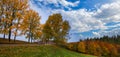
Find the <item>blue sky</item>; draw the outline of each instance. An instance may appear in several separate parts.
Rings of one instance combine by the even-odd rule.
[[[55,13],[60,13],[63,17],[64,20],[68,20],[71,26],[70,34],[71,38],[69,41],[70,42],[79,41],[79,39],[84,39],[90,37],[100,37],[104,35],[107,35],[112,36],[118,34],[120,34],[120,6],[119,7],[120,3],[120,0],[29,0],[30,8],[34,10],[39,13],[39,14],[41,17],[41,23],[44,24],[46,20],[47,20],[49,15],[51,15]]]
[[[85,39],[91,37],[100,37],[106,35],[111,36],[115,35],[120,34],[120,0],[29,0],[29,4],[31,9],[36,10],[34,11],[38,12],[41,17],[41,21],[39,21],[43,24],[45,23],[49,16],[50,15],[54,14],[55,13],[60,13],[63,17],[64,20],[68,20],[70,24],[71,27],[70,34],[71,39],[67,40],[70,42],[80,41],[78,40],[82,39]],[[18,40],[22,40],[26,41],[28,40],[24,37],[26,36],[18,36],[17,38]],[[3,36],[1,35],[0,35],[1,37]]]

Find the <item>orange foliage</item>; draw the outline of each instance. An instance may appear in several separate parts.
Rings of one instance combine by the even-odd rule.
[[[118,55],[118,49],[119,51],[118,46],[114,45],[115,44],[110,44],[105,42],[97,41],[81,41],[83,42],[79,42],[77,46],[78,47],[77,50],[78,51],[82,53],[85,53],[94,55],[102,57],[102,56],[109,57],[117,57]],[[70,50],[73,50],[75,44],[76,46],[76,43],[71,43],[73,44],[69,43],[70,46],[69,47]],[[75,48],[74,51],[76,51]]]
[[[78,51],[81,52],[85,53],[85,51],[86,47],[84,42],[79,42],[78,45]]]

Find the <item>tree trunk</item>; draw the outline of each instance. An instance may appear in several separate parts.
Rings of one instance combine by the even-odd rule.
[[[30,36],[28,39],[28,42],[30,42]]]
[[[16,35],[15,33],[14,40],[14,44],[16,39]]]
[[[31,33],[30,37],[31,35],[31,42],[32,44],[33,37],[33,33]]]
[[[11,27],[9,30],[9,34],[8,37],[10,43],[11,35]],[[12,25],[12,23],[11,23],[9,27],[13,26]]]
[[[17,35],[16,33],[14,37],[14,42],[15,42]],[[15,31],[17,34],[18,29],[16,29]]]
[[[5,29],[6,29],[6,23],[5,21],[4,28]],[[5,32],[7,31],[5,31],[3,37],[5,40]]]
[[[15,42],[17,35],[18,28],[19,22],[19,18],[18,21],[17,26],[15,32],[16,33],[14,37],[14,42]]]
[[[32,40],[33,40],[31,36],[31,42],[32,44]]]
[[[3,38],[5,39],[5,34],[4,32]]]
[[[9,30],[9,34],[8,37],[10,43],[11,35],[11,30]]]

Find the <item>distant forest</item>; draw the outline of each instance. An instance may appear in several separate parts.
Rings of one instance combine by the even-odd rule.
[[[82,53],[94,55],[101,57],[120,57],[120,35],[115,36],[111,37],[105,36],[98,38],[96,37],[92,38],[88,38],[84,40],[80,40],[79,42],[75,42],[69,43],[66,45],[66,48],[70,50]]]
[[[85,41],[90,41],[88,40],[92,41],[90,40],[95,41],[101,41],[111,43],[116,44],[120,44],[120,35],[115,35],[117,36],[108,37],[110,36],[105,36],[98,38],[99,37],[89,38],[85,39]],[[82,41],[81,39],[80,41]]]

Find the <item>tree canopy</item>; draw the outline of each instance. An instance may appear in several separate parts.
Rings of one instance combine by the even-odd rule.
[[[49,16],[48,20],[46,22],[42,31],[43,31],[43,36],[46,41],[47,41],[51,39],[55,41],[56,43],[59,42],[63,42],[61,41],[65,42],[66,40],[66,36],[68,35],[70,28],[69,22],[65,20],[63,20],[61,15],[59,14],[54,14],[50,16]]]

